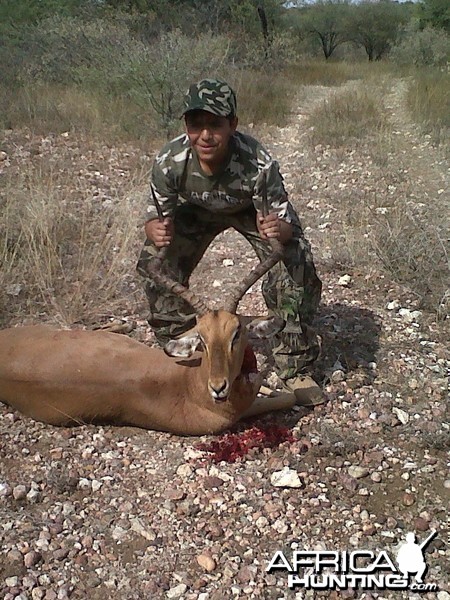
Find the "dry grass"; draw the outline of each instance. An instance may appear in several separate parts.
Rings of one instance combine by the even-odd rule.
[[[317,106],[310,115],[309,123],[312,128],[311,138],[314,144],[323,144],[335,147],[344,145],[354,139],[358,139],[380,130],[385,127],[386,119],[379,93],[359,85],[350,89],[346,88],[333,93],[331,97]]]
[[[433,205],[418,202],[414,179],[402,183],[395,194],[388,194],[372,190],[365,193],[359,188],[342,195],[339,199],[340,215],[339,233],[334,229],[325,246],[333,247],[333,260],[342,268],[359,268],[368,273],[386,273],[390,279],[403,285],[415,294],[421,307],[444,319],[450,312],[449,281],[450,256],[447,235],[449,226],[445,199],[439,195]],[[383,167],[383,176],[388,180],[396,175],[392,165]]]
[[[382,62],[369,64],[368,61],[358,62],[353,61],[349,62],[343,61],[326,61],[317,60],[302,60],[295,64],[288,66],[285,72],[286,76],[297,86],[306,85],[321,85],[331,87],[341,86],[349,81],[363,79],[367,81],[374,78],[378,80],[390,72],[391,68],[388,64]]]
[[[123,187],[117,196],[105,201],[92,196],[92,192],[71,176],[55,170],[45,174],[30,171],[22,174],[20,179],[6,181],[4,201],[0,206],[0,259],[3,265],[0,275],[0,286],[7,293],[3,295],[3,321],[13,314],[27,316],[38,314],[49,317],[62,325],[82,320],[87,322],[101,314],[113,314],[119,306],[123,308],[125,296],[130,301],[129,293],[134,275],[134,263],[137,256],[139,212],[131,193],[139,182]]]
[[[6,129],[14,129],[26,126],[36,133],[45,135],[50,131],[58,133],[69,131],[83,132],[113,142],[124,140],[138,140],[144,144],[155,135],[157,128],[150,111],[146,112],[132,103],[125,97],[115,97],[100,94],[74,86],[60,86],[53,84],[32,84],[14,88],[0,87],[0,126]]]
[[[449,216],[446,192],[438,175],[441,161],[438,155],[433,159],[432,148],[423,146],[412,138],[409,124],[405,122],[405,136],[402,135],[402,121],[390,119],[384,102],[387,91],[384,78],[380,78],[376,88],[370,80],[348,84],[317,107],[310,117],[312,143],[332,148],[338,160],[354,173],[354,186],[345,187],[345,193],[339,194],[339,219],[341,223],[340,236],[328,241],[337,264],[363,267],[367,270],[381,270],[394,280],[409,288],[417,297],[422,307],[435,313],[442,318],[449,313],[449,277],[450,253],[448,243]],[[402,102],[402,95],[388,96],[391,102]],[[353,164],[352,156],[358,157],[357,165]],[[365,178],[360,181],[356,173],[360,173]],[[395,89],[395,80],[390,80]]]
[[[450,132],[450,75],[446,70],[430,69],[422,69],[415,72],[413,78],[410,79],[407,96],[407,106],[414,120],[421,124],[424,131],[432,136],[434,143],[441,145],[448,151],[450,148],[449,136]]]
[[[234,88],[238,98],[238,112],[241,122],[247,124],[251,123],[258,124],[264,123],[282,126],[286,124],[290,112],[293,93],[291,82],[282,73],[265,73],[253,71],[240,71],[236,73],[230,73],[229,81]]]

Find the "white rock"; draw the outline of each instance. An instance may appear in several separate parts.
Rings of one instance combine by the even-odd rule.
[[[397,407],[393,407],[392,411],[397,417],[400,422],[404,425],[408,423],[409,421],[409,414],[405,411]]]
[[[368,469],[364,467],[357,465],[351,465],[348,469],[348,474],[352,477],[356,479],[358,479],[366,477],[369,473]]]
[[[401,316],[407,323],[411,323],[414,321],[418,320],[421,316],[422,315],[421,311],[412,311],[408,309],[404,308],[400,308],[398,312],[399,316]]]
[[[156,536],[155,532],[151,529],[147,530],[142,523],[138,518],[131,519],[131,530],[139,534],[146,539],[150,541],[155,540]]]
[[[332,373],[331,377],[331,381],[334,383],[337,383],[342,381],[345,379],[345,375],[344,371],[340,370],[336,370]]]
[[[32,503],[33,503],[37,502],[40,496],[40,492],[34,489],[31,489],[27,494],[27,500]]]
[[[351,276],[347,274],[342,276],[341,276],[338,281],[337,284],[344,287],[349,285],[351,281]]]
[[[183,584],[179,584],[173,588],[169,589],[166,594],[167,598],[172,599],[177,599],[181,597],[186,591],[187,589],[187,585]]]
[[[285,466],[281,471],[275,471],[271,476],[271,484],[275,487],[280,487],[297,488],[301,487],[301,482],[299,477],[296,471],[291,469]]]
[[[5,483],[1,482],[0,485],[0,497],[4,497],[8,496],[11,492],[11,489],[9,485]]]
[[[395,301],[390,302],[386,305],[386,309],[389,310],[394,310],[398,308],[399,306],[399,304],[397,300],[393,300]]]
[[[214,280],[212,284],[213,287],[216,288],[221,287],[222,283],[222,282],[218,280]]]
[[[229,266],[233,266],[234,264],[234,260],[232,259],[224,259],[222,262],[223,265],[228,267]]]
[[[193,471],[192,467],[189,464],[186,463],[179,465],[176,472],[178,476],[184,477],[188,477],[192,475]]]

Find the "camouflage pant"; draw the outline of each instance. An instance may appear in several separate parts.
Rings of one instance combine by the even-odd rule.
[[[319,354],[319,345],[317,336],[310,325],[320,300],[322,286],[315,269],[309,243],[305,239],[302,232],[297,229],[294,237],[285,246],[284,264],[280,263],[272,268],[263,281],[262,293],[270,311],[286,320],[287,324],[276,340],[273,350],[274,359],[279,376],[284,379],[306,372]],[[266,257],[271,251],[270,245],[260,237],[256,227],[256,211],[252,208],[234,215],[216,214],[192,205],[184,205],[177,208],[173,216],[175,233],[167,255],[168,263],[177,280],[186,285],[192,272],[215,237],[223,231],[231,227],[243,235],[250,243],[260,260]],[[137,266],[138,273],[145,278],[145,289],[150,308],[149,323],[152,327],[159,342],[163,345],[170,339],[183,333],[195,325],[195,318],[192,307],[183,299],[168,292],[153,282],[147,273],[146,264],[151,257],[155,256],[158,250],[148,239],[142,250]]]

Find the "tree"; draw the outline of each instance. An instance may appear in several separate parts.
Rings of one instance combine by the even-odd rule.
[[[345,30],[346,18],[349,8],[349,6],[346,0],[322,0],[310,6],[302,8],[298,13],[298,21],[297,30],[301,33],[305,33],[314,37],[318,40],[326,60],[330,57],[339,45],[347,41],[347,35]]]
[[[348,30],[350,39],[364,48],[368,56],[369,61],[380,60],[389,50],[391,46],[395,41],[398,33],[399,27],[407,21],[409,16],[409,11],[404,9],[400,4],[387,0],[383,0],[372,2],[367,0],[358,4],[354,5],[348,15]]]
[[[443,29],[449,33],[450,33],[450,4],[448,0],[422,0],[418,6],[419,19],[422,27],[430,26],[436,28]]]

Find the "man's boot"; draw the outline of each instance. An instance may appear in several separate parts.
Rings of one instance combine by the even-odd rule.
[[[325,403],[326,399],[322,389],[309,375],[300,375],[299,376],[292,378],[283,381],[283,386],[288,392],[293,392],[296,398],[296,404],[301,406],[312,407]]]

